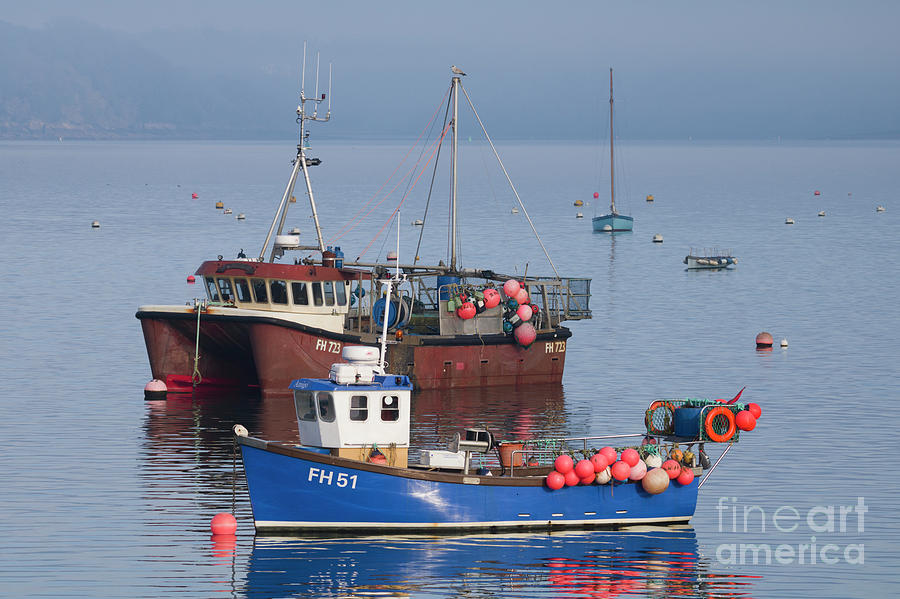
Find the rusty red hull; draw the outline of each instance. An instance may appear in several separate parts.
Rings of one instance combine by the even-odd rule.
[[[197,380],[196,390],[259,390],[265,396],[289,394],[288,385],[293,379],[304,377],[327,377],[331,364],[341,361],[341,351],[345,345],[377,345],[359,335],[333,332],[266,317],[257,318],[204,315],[200,326],[199,351],[195,352],[197,318],[189,313],[139,311],[136,315],[141,322],[153,377],[167,382],[171,391],[192,391]],[[442,389],[531,384],[560,383],[563,375],[567,340],[572,334],[565,326],[538,334],[536,341],[528,348],[521,347],[507,335],[459,336],[406,336],[402,342],[388,345],[387,361],[391,372],[409,375],[418,389]],[[195,373],[195,353],[199,354]]]

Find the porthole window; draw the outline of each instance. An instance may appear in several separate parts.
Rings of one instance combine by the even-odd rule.
[[[399,400],[398,396],[389,395],[391,396],[382,396],[381,416],[381,420],[391,422],[399,420]]]

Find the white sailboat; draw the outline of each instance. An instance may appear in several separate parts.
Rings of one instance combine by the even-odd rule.
[[[612,76],[613,70],[610,68],[610,175],[610,212],[607,214],[593,217],[592,222],[594,231],[605,232],[610,232],[633,231],[633,217],[619,214],[615,205],[615,186],[614,153],[613,108],[613,81]]]

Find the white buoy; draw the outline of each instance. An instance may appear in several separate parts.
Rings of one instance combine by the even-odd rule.
[[[824,217],[826,215],[825,211],[820,211],[818,214],[819,217]]]
[[[232,214],[232,209],[229,208],[225,208],[223,214]]]
[[[662,243],[663,241],[663,237],[662,235],[657,233],[653,236],[652,241],[655,243]]]
[[[781,340],[780,345],[782,347],[788,347],[788,342],[786,338],[785,338]]]
[[[150,400],[166,399],[167,391],[167,387],[165,383],[158,379],[152,379],[145,386],[144,391],[145,399]]]
[[[577,212],[579,213],[576,213],[576,218],[583,218],[583,214],[581,212]]]
[[[793,225],[794,223],[794,219],[789,217],[785,219],[785,224],[789,225]]]
[[[885,207],[882,205],[880,205],[876,207],[876,212],[883,212],[885,211]]]
[[[95,220],[93,222],[92,220],[91,227],[94,228],[100,228],[100,224],[99,221]]]
[[[245,220],[246,217],[244,213],[239,213],[236,217],[237,220]]]

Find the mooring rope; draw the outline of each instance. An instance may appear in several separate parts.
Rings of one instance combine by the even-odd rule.
[[[197,321],[195,343],[194,368],[191,377],[192,385],[196,388],[202,381],[202,376],[199,370],[199,343],[200,323],[201,313],[204,303],[204,302],[195,299],[195,305],[197,312]]]

